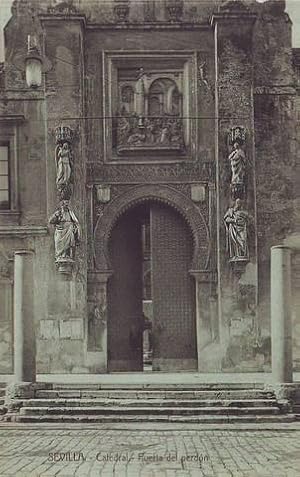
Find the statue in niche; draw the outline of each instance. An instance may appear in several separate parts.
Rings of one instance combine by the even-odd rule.
[[[80,238],[80,227],[79,222],[74,212],[70,209],[68,200],[62,200],[60,206],[49,219],[49,223],[55,226],[54,243],[55,241],[55,256],[56,262],[67,260],[74,260],[75,256],[75,249],[78,244],[79,246]]]
[[[248,232],[249,215],[247,211],[242,208],[242,201],[238,197],[235,201],[234,206],[229,208],[226,213],[224,217],[224,221],[226,232],[226,243],[230,261],[233,262],[245,261],[249,261]]]
[[[230,162],[231,168],[231,187],[232,195],[233,199],[243,198],[245,191],[245,186],[246,164],[246,157],[244,152],[239,141],[237,139],[233,145],[233,149],[228,158]]]
[[[60,194],[63,199],[69,198],[70,194],[70,187],[72,171],[73,163],[72,152],[71,147],[68,142],[64,142],[57,145],[55,151],[56,173],[56,182],[57,188]],[[66,196],[69,194],[68,198]]]

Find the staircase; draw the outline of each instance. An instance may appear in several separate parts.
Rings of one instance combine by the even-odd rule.
[[[36,390],[34,399],[23,399],[19,413],[6,415],[6,419],[17,422],[88,423],[129,422],[162,422],[209,423],[289,422],[293,421],[295,416],[291,414],[284,413],[272,392],[264,390],[263,385],[239,384],[159,385],[73,385],[54,384],[44,390]]]

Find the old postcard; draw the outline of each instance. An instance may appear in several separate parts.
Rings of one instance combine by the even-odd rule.
[[[2,0],[0,6],[0,383],[0,476],[78,476],[155,477],[300,476],[300,315],[300,208],[299,204],[300,32],[300,1],[294,0]]]

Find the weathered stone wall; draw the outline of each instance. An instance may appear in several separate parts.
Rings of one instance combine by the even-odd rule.
[[[86,269],[86,236],[85,213],[85,138],[82,118],[83,114],[83,33],[80,21],[69,22],[65,21],[63,26],[48,18],[44,18],[43,23],[45,34],[45,53],[53,65],[47,77],[45,87],[47,114],[47,159],[48,163],[47,172],[47,207],[48,217],[59,207],[59,197],[56,190],[55,146],[55,127],[60,126],[69,126],[75,134],[72,144],[74,175],[73,182],[73,191],[70,201],[70,206],[78,219],[82,230],[81,245],[76,248],[75,265],[71,276],[65,276],[57,271],[54,261],[54,248],[53,233],[54,229],[50,225],[51,244],[46,258],[47,262],[47,318],[40,322],[40,332],[38,342],[38,352],[37,356],[39,372],[88,372],[85,358],[86,316],[86,288],[87,284]]]
[[[256,162],[257,220],[258,259],[259,287],[258,306],[261,340],[267,342],[270,331],[270,247],[282,243],[296,232],[296,214],[297,178],[296,171],[298,143],[295,112],[295,80],[292,61],[291,34],[291,23],[287,15],[284,11],[284,2],[267,2],[259,14],[255,29],[255,105],[254,109]],[[295,322],[294,331],[296,332],[297,326]],[[295,350],[300,345],[296,344]]]

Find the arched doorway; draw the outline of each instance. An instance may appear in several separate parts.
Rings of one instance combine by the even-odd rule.
[[[109,258],[113,272],[108,284],[108,342],[108,371],[140,371],[144,369],[156,371],[177,371],[197,369],[195,282],[189,272],[193,256],[193,240],[191,231],[186,221],[177,210],[164,203],[151,200],[134,206],[121,215],[112,229],[109,242]]]

